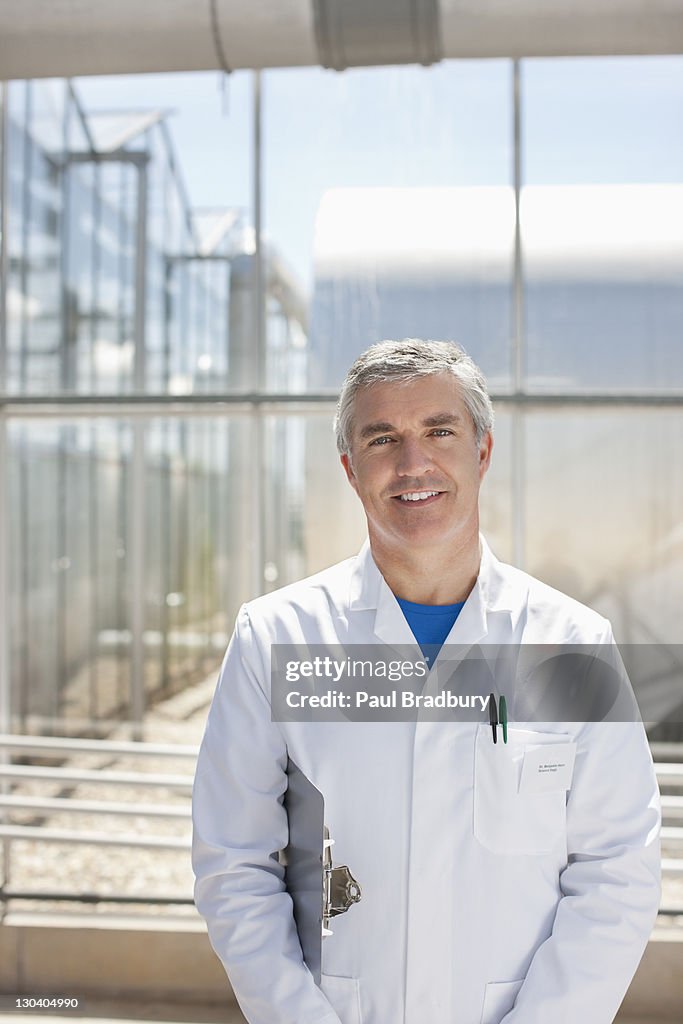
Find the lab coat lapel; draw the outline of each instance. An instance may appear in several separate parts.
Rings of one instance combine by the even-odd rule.
[[[460,661],[474,645],[479,645],[481,654],[494,675],[499,658],[499,647],[513,644],[516,626],[521,616],[525,615],[528,597],[528,586],[514,586],[506,576],[499,561],[494,556],[484,538],[480,534],[481,563],[478,578],[460,614],[456,620],[436,660],[434,668],[450,661]]]
[[[363,611],[374,612],[372,631],[376,639],[392,647],[416,647],[421,657],[415,638],[395,597],[380,572],[372,556],[368,540],[366,541],[359,554],[351,577],[350,606],[351,611]]]
[[[378,598],[378,602],[374,626],[375,636],[384,643],[393,647],[416,646],[416,640],[410,628],[403,612],[390,588],[382,577]]]
[[[500,565],[491,552],[484,538],[480,536],[480,546],[481,554],[480,569],[476,582],[444,643],[444,654],[459,658],[468,649],[478,643],[494,644],[502,642],[503,637],[509,638],[512,615],[511,595],[505,587]]]

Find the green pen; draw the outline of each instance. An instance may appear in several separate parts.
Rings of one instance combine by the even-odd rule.
[[[508,722],[506,701],[505,696],[501,695],[499,699],[499,722],[502,727],[504,744],[508,742]]]

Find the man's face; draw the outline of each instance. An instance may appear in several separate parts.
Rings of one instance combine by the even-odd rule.
[[[492,438],[489,432],[477,445],[474,424],[462,398],[459,382],[450,374],[442,373],[424,377],[408,383],[390,382],[372,385],[359,391],[354,402],[351,458],[343,454],[342,461],[349,480],[359,496],[366,514],[371,542],[400,552],[407,544],[413,549],[441,546],[445,549],[465,543],[479,532],[478,498],[481,483],[490,463]]]

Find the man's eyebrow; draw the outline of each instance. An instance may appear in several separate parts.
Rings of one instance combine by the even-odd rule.
[[[360,430],[360,439],[365,439],[380,434],[391,432],[396,429],[393,425],[387,422],[381,421],[368,424]]]
[[[426,418],[422,422],[422,426],[435,427],[449,425],[456,425],[462,422],[460,415],[454,413],[442,412]]]
[[[424,419],[421,425],[427,427],[436,427],[450,425],[456,425],[462,422],[461,418],[458,414],[445,412],[435,414]],[[390,433],[396,430],[395,426],[386,421],[380,421],[369,423],[360,430],[359,436],[361,440],[385,433]]]

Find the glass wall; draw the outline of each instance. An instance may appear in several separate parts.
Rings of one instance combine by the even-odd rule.
[[[252,454],[261,434],[253,415],[243,403],[176,408],[175,400],[219,398],[252,386],[256,343],[258,266],[248,209],[195,210],[191,208],[171,136],[161,112],[86,111],[72,82],[11,82],[5,92],[5,199],[7,274],[4,286],[5,377],[0,474],[7,515],[0,530],[7,557],[9,696],[9,724],[20,731],[107,732],[119,721],[134,723],[137,735],[147,707],[213,674],[222,659],[237,609],[262,578],[254,573],[263,537],[250,529],[257,518]],[[264,262],[263,331],[270,387],[304,388],[306,377],[306,307],[295,280],[273,251]],[[301,446],[294,443],[285,465],[303,471]]]
[[[160,109],[122,113],[87,108],[68,82],[10,83],[6,106],[6,373],[4,415],[8,449],[12,712],[23,729],[47,718],[58,727],[139,717],[141,707],[216,670],[240,602],[349,556],[365,536],[362,511],[338,464],[331,424],[336,389],[353,357],[379,338],[415,336],[458,341],[482,364],[496,401],[497,424],[493,466],[482,493],[484,530],[496,552],[611,617],[619,641],[681,643],[683,485],[677,455],[683,436],[683,144],[675,130],[683,96],[682,57],[608,59],[446,62],[433,68],[291,69],[236,76],[225,131],[231,142],[226,168],[236,200],[232,209],[192,211],[181,168],[206,142],[194,134],[179,157]]]
[[[612,620],[618,639],[625,643],[681,643],[683,636],[678,609],[683,599],[683,550],[680,537],[683,508],[678,452],[683,435],[683,146],[674,128],[683,98],[683,61],[669,57],[526,61],[522,67],[524,185],[521,197],[525,390],[532,394],[575,395],[574,403],[541,406],[525,414],[526,505],[523,541],[529,570],[597,608]]]

